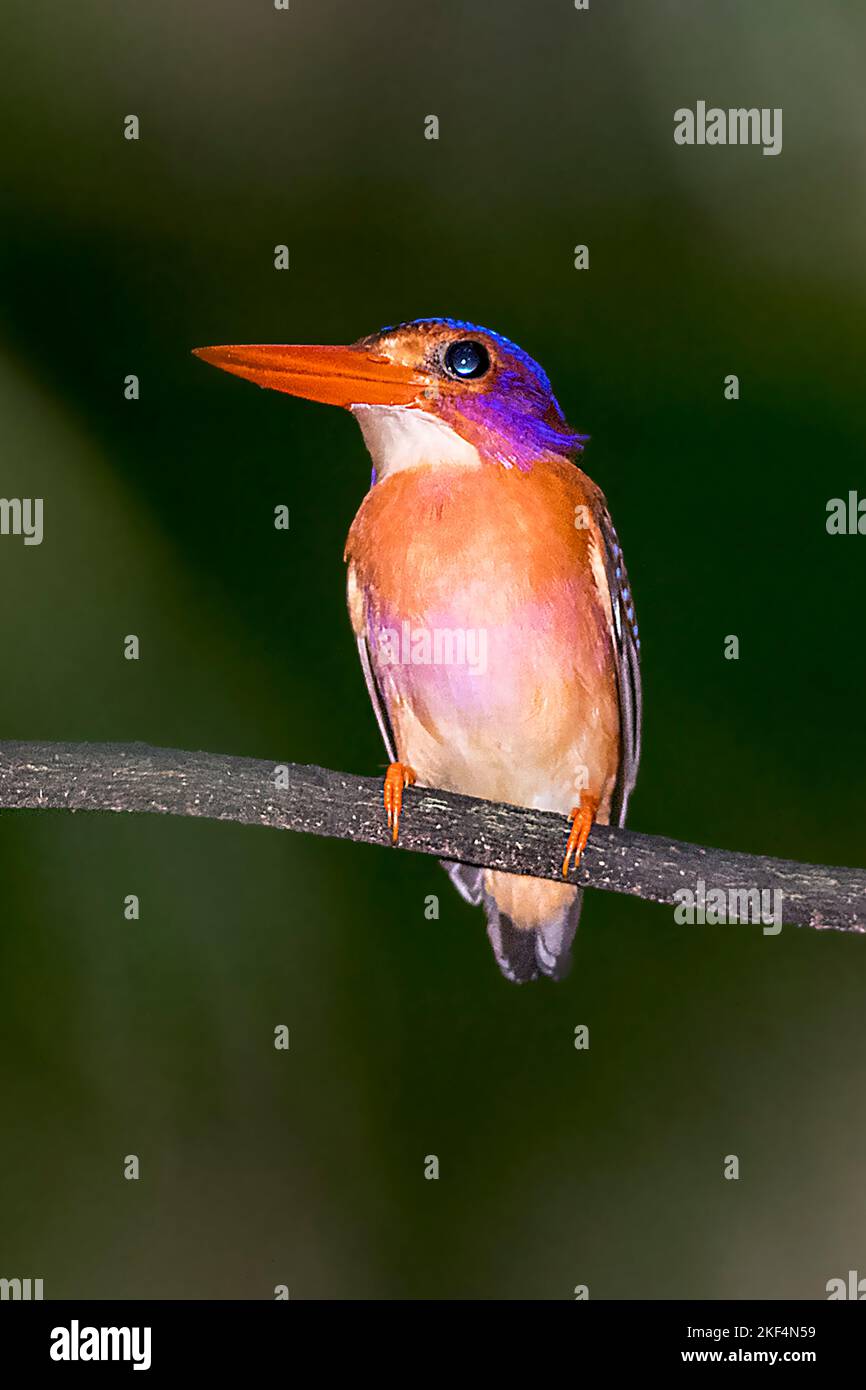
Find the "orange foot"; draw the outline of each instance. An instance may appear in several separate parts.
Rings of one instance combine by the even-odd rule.
[[[599,806],[599,800],[586,792],[581,792],[580,806],[572,809],[569,816],[571,827],[562,868],[562,878],[567,878],[572,857],[576,871],[579,867],[582,855]]]
[[[384,805],[387,813],[388,825],[392,832],[393,843],[397,842],[399,831],[399,822],[402,806],[404,788],[416,783],[416,773],[409,765],[399,762],[394,762],[388,767],[384,783]]]

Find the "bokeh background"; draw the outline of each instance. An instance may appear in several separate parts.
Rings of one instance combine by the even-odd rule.
[[[391,321],[444,312],[505,331],[544,363],[571,422],[592,436],[585,465],[607,492],[630,567],[644,642],[646,746],[631,825],[704,843],[824,862],[864,864],[864,538],[827,536],[826,500],[866,486],[863,459],[865,12],[853,2],[604,3],[440,0],[292,0],[288,13],[263,0],[161,0],[144,5],[8,1],[3,20],[0,419],[3,495],[45,498],[44,544],[0,537],[0,737],[136,741],[376,772],[385,766],[344,609],[342,543],[370,473],[360,434],[347,414],[254,390],[193,360],[192,346],[225,341],[350,341]],[[822,1297],[827,1279],[865,1268],[866,940],[810,930],[675,926],[670,909],[607,895],[588,895],[570,981],[515,990],[498,975],[478,913],[461,903],[433,861],[351,844],[177,818],[0,813],[0,1276],[43,1277],[47,1297],[269,1297],[284,1282],[294,1298],[569,1298],[579,1282],[595,1297]],[[696,103],[784,108],[784,149],[676,147],[673,110]],[[141,895],[141,921],[124,921],[125,894]],[[272,529],[275,504],[291,507],[289,533]],[[122,1179],[125,1154],[140,1155],[141,1180]],[[128,632],[141,636],[141,661],[122,659]],[[722,1179],[724,1155],[740,1156],[740,1181]],[[441,1180],[423,1180],[424,1155],[439,1155]],[[277,1023],[292,1029],[288,1054],[272,1047]],[[126,374],[140,375],[141,400],[123,400]],[[741,400],[724,400],[723,377],[739,374]],[[273,269],[275,244],[290,246],[291,270]],[[725,635],[740,636],[740,661],[723,660]],[[589,244],[590,270],[573,269],[575,244]],[[422,138],[426,114],[441,119],[438,143]],[[128,113],[142,122],[137,144],[122,138]],[[579,1023],[590,1026],[589,1052],[572,1047]],[[423,915],[429,893],[440,894],[440,920]]]

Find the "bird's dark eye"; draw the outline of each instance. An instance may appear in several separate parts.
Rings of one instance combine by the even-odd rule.
[[[467,340],[453,343],[448,347],[444,357],[444,363],[448,373],[459,379],[473,379],[484,375],[490,367],[490,359],[486,348],[480,342]]]

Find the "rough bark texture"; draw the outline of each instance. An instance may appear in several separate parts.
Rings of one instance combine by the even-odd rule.
[[[150,747],[142,744],[80,744],[5,742],[0,743],[0,809],[50,809],[143,812],[202,817],[355,840],[385,846],[391,844],[382,805],[382,781],[315,767]],[[671,904],[678,889],[695,889],[700,879],[708,890],[781,890],[783,923],[866,932],[866,870],[815,865],[713,849],[623,829],[597,826],[591,834],[575,883]],[[403,848],[461,862],[551,879],[559,878],[567,827],[559,815],[487,802],[437,790],[407,789],[399,839]],[[288,789],[277,789],[276,768],[288,768]]]

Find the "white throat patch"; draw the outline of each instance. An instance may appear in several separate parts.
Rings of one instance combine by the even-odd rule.
[[[379,406],[358,404],[351,407],[351,412],[357,419],[379,479],[401,470],[427,464],[458,464],[469,467],[481,467],[481,460],[476,448],[465,440],[450,426],[437,417],[419,408],[402,406]]]

